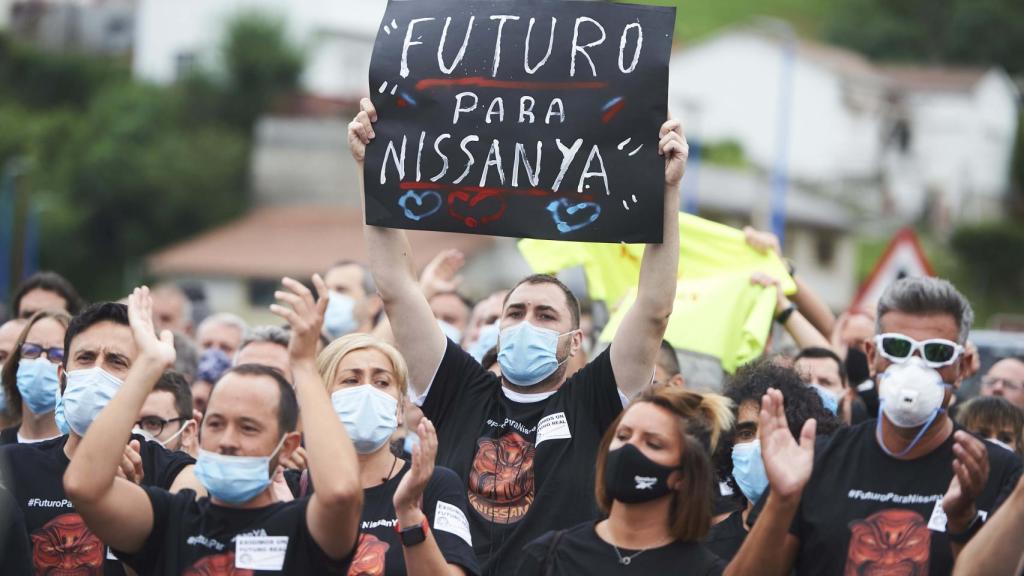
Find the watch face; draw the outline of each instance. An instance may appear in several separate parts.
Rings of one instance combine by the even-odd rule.
[[[408,547],[419,544],[425,541],[426,535],[422,525],[412,527],[401,531],[400,535],[403,546]]]

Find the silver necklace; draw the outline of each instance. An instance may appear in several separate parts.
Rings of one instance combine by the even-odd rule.
[[[622,554],[618,547],[612,544],[612,546],[618,558],[619,563],[625,566],[629,566],[634,558],[638,556],[649,549],[642,549],[630,555],[624,556]]]

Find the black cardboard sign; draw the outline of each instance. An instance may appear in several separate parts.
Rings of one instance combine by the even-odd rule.
[[[391,0],[378,32],[370,69],[370,90],[379,118],[365,161],[367,223],[387,227],[576,241],[654,243],[663,241],[664,160],[657,153],[659,127],[667,117],[668,68],[676,10],[672,8],[576,1]]]

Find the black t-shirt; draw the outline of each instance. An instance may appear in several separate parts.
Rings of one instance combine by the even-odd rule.
[[[22,513],[10,491],[0,485],[0,564],[4,573],[12,576],[32,574],[31,549]]]
[[[5,484],[14,496],[25,518],[25,525],[32,545],[34,566],[37,573],[46,573],[54,569],[79,570],[84,574],[124,574],[121,565],[108,551],[106,546],[88,529],[80,515],[76,513],[63,488],[63,477],[69,463],[64,448],[69,436],[65,435],[58,438],[34,444],[13,444],[0,448],[0,468],[6,476]],[[144,473],[143,484],[168,488],[182,469],[195,461],[185,453],[168,451],[158,444],[133,435],[132,439],[139,440]]]
[[[187,489],[175,494],[159,488],[145,487],[153,509],[153,530],[136,554],[114,553],[139,574],[187,575],[191,576],[232,574],[242,576],[269,574],[346,574],[353,554],[341,560],[331,560],[310,534],[306,521],[308,497],[288,502],[279,502],[257,509],[239,509],[214,505],[207,496],[196,501],[195,492]]]
[[[402,479],[411,468],[410,463],[404,462],[398,474],[383,484],[365,490],[358,547],[353,559],[350,573],[355,575],[370,574],[377,576],[404,576],[406,572],[401,538],[395,530],[397,519],[393,504],[394,495]],[[449,469],[437,465],[424,491],[421,508],[431,527],[431,531],[447,563],[461,566],[467,574],[479,574],[478,562],[473,551],[467,516],[466,494],[459,476]],[[285,476],[295,497],[311,495],[315,490],[307,475],[306,488],[303,492],[301,474],[296,471]]]
[[[790,531],[800,539],[800,548],[795,567],[797,574],[858,574],[898,567],[905,573],[941,575],[951,573],[953,561],[940,504],[954,474],[953,435],[931,453],[911,461],[901,460],[889,456],[879,447],[875,434],[875,419],[859,425],[838,430],[816,458],[812,475],[803,493],[800,508]],[[990,470],[988,482],[976,503],[979,512],[990,516],[1014,488],[1021,473],[1021,460],[1010,452],[985,443],[988,451]]]
[[[664,546],[643,551],[620,548],[618,554],[612,546],[597,535],[594,522],[586,522],[561,533],[557,543],[552,542],[558,532],[550,531],[524,548],[516,576],[546,576],[549,562],[554,564],[553,574],[560,576],[585,575],[589,576],[650,575],[670,574],[679,575],[717,575],[722,573],[727,564],[699,543],[677,541]],[[619,555],[630,558],[628,567],[620,562]]]
[[[598,518],[593,492],[596,455],[603,434],[623,408],[612,369],[609,348],[567,380],[563,386],[546,400],[528,403],[510,400],[497,377],[483,367],[451,340],[421,409],[437,428],[439,443],[437,463],[460,474],[469,499],[469,519],[475,551],[486,575],[512,575],[523,546],[549,530],[566,528]]]
[[[726,562],[730,561],[737,553],[748,535],[748,531],[743,524],[743,510],[737,510],[720,522],[712,526],[704,543],[707,549]]]
[[[18,444],[18,439],[17,434],[20,429],[20,425],[16,425],[0,430],[0,446],[11,444]]]

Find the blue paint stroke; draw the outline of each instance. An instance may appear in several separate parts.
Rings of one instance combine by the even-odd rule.
[[[402,93],[401,91],[401,96],[410,104],[414,106],[418,104],[417,103],[416,100],[411,97],[407,92],[403,91]]]
[[[613,98],[606,103],[602,108],[602,112],[606,111],[623,99],[621,96]]]
[[[584,202],[570,205],[568,200],[564,199],[561,199],[550,202],[546,209],[552,214],[552,218],[559,232],[563,234],[581,229],[593,223],[599,218],[601,211],[601,206],[592,202]],[[589,216],[585,216],[582,221],[574,223],[569,223],[562,215],[563,211],[566,216],[573,216],[582,211],[588,209],[594,210]]]
[[[434,214],[440,209],[443,203],[442,197],[438,192],[431,190],[424,191],[421,195],[412,190],[410,190],[398,199],[398,205],[403,209],[405,217],[409,219],[417,222]],[[419,213],[413,212],[407,204],[411,201],[415,203],[419,208],[423,208],[427,198],[433,198],[437,204],[424,213]]]

